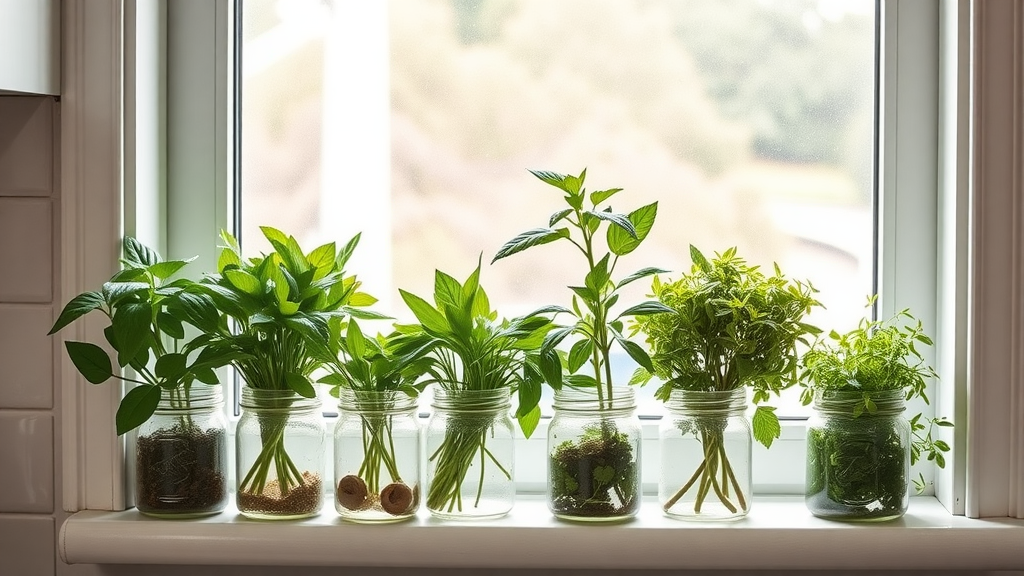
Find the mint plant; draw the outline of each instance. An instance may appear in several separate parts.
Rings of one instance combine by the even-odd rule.
[[[820,304],[813,296],[816,291],[809,283],[787,279],[776,264],[774,275],[768,276],[738,256],[735,248],[731,248],[709,260],[694,246],[690,246],[692,269],[675,281],[664,283],[655,277],[652,288],[654,296],[672,312],[636,318],[633,330],[643,332],[652,351],[653,372],[641,367],[633,378],[635,382],[645,385],[655,374],[664,381],[655,394],[659,400],[668,401],[674,391],[703,392],[726,392],[748,387],[753,391],[752,399],[757,408],[752,418],[753,437],[768,448],[780,434],[781,428],[774,408],[762,403],[798,382],[799,345],[810,346],[809,340],[822,331],[803,321],[804,317]],[[690,490],[696,490],[695,512],[699,513],[706,498],[713,492],[725,508],[732,512],[746,508],[746,499],[735,476],[723,442],[724,416],[697,418],[694,429],[685,431],[696,435],[704,449],[704,458],[690,479],[662,505],[668,510]]]

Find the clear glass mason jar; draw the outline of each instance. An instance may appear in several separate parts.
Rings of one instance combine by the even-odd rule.
[[[615,388],[611,399],[599,396],[596,388],[576,388],[564,387],[554,393],[554,416],[549,426],[547,439],[549,480],[547,488],[549,509],[558,518],[577,521],[600,522],[623,520],[635,516],[640,506],[640,465],[641,427],[635,412],[635,396],[633,388]]]
[[[183,389],[163,390],[156,411],[150,419],[134,430],[136,507],[141,513],[152,516],[182,518],[216,514],[226,507],[229,496],[226,422],[223,413],[223,398],[221,385],[196,384],[187,391]]]
[[[697,391],[673,390],[666,405],[669,414],[661,421],[660,429],[661,473],[658,488],[658,500],[663,510],[669,517],[687,520],[724,520],[742,518],[749,511],[751,500],[752,427],[744,412],[747,407],[745,387],[728,391]]]
[[[339,391],[339,416],[334,429],[334,458],[335,508],[343,519],[358,522],[374,523],[399,521],[413,517],[418,509],[420,496],[420,432],[416,413],[417,399],[400,392],[355,391],[342,387]]]
[[[243,387],[240,401],[241,415],[236,428],[236,472],[238,481],[237,504],[239,512],[248,517],[259,519],[297,519],[316,515],[322,509],[324,492],[323,487],[326,433],[319,398],[305,398],[289,390],[265,390]]]
[[[822,518],[857,521],[880,521],[898,518],[906,512],[909,502],[910,472],[910,425],[902,415],[905,409],[904,391],[900,390],[879,392],[816,392],[814,399],[814,414],[807,424],[807,474],[805,502],[812,514]],[[857,405],[863,406],[865,398],[870,399],[875,411],[864,410],[855,416]]]
[[[426,506],[433,516],[446,519],[483,519],[503,516],[511,510],[515,499],[514,469],[514,437],[512,421],[510,417],[510,391],[506,389],[475,391],[452,391],[435,387],[432,404],[432,414],[428,422],[426,440],[427,449]]]

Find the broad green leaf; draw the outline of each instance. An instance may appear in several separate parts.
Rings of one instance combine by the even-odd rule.
[[[110,358],[104,350],[95,344],[73,341],[66,341],[65,345],[68,355],[79,372],[92,384],[100,384],[109,379],[113,374]]]
[[[373,305],[379,300],[375,297],[365,292],[354,292],[348,300],[348,306],[355,306],[364,307]]]
[[[181,378],[186,371],[186,366],[187,358],[184,354],[178,353],[170,353],[160,356],[156,361],[154,369],[157,377],[173,382],[175,382]]]
[[[268,241],[272,244],[276,243],[282,245],[287,244],[288,236],[279,230],[269,226],[260,226],[260,229]]]
[[[194,326],[204,333],[216,333],[219,329],[219,312],[211,297],[205,294],[196,294],[182,291],[175,300],[169,303],[171,312],[180,313],[180,318]]]
[[[624,278],[617,284],[616,289],[620,288],[636,280],[644,278],[656,274],[668,273],[669,271],[664,269],[653,267],[646,267]]]
[[[196,379],[205,384],[211,385],[215,385],[219,384],[219,380],[216,374],[212,368],[203,367],[205,368],[197,368],[190,371]]]
[[[318,383],[326,384],[332,386],[347,386],[349,381],[346,377],[341,374],[337,373],[331,373],[324,376],[317,380]]]
[[[336,256],[336,246],[334,242],[330,242],[315,249],[306,256],[307,263],[316,271],[314,275],[314,280],[318,280],[324,277],[333,269]]]
[[[152,265],[148,267],[149,272],[155,277],[164,280],[172,276],[184,267],[190,262],[197,258],[193,257],[187,260],[175,260],[160,262]]]
[[[151,303],[127,303],[118,307],[112,319],[112,324],[118,345],[118,364],[123,367],[127,365],[139,352],[143,348],[148,346],[153,315]]]
[[[315,389],[310,381],[305,376],[289,372],[285,374],[285,381],[289,388],[301,396],[307,398],[313,398],[317,395]]]
[[[567,336],[573,332],[574,327],[570,326],[560,327],[550,331],[547,335],[541,347],[542,352],[553,351]]]
[[[593,206],[597,206],[605,201],[617,193],[623,190],[622,188],[615,188],[606,190],[592,192],[590,195],[590,199]]]
[[[423,299],[415,295],[400,289],[399,291],[402,298],[424,328],[436,334],[448,334],[451,329],[449,324],[444,316]]]
[[[572,314],[571,310],[563,306],[557,305],[546,305],[532,312],[527,316],[534,316],[544,314],[556,314],[563,313]]]
[[[609,229],[617,227],[631,238],[637,239],[638,235],[635,226],[626,215],[611,212],[601,211],[587,211],[583,214],[597,219],[610,222],[612,225]]]
[[[219,233],[220,237],[224,242],[226,247],[230,248],[232,250],[237,254],[240,253],[240,246],[236,238],[226,230],[222,229]]]
[[[551,349],[543,350],[540,351],[539,367],[544,378],[548,385],[557,390],[561,388],[562,384],[562,375],[561,362],[555,350]]]
[[[642,367],[650,372],[654,372],[654,368],[651,360],[648,354],[638,344],[617,335],[614,340],[626,351],[628,355]]]
[[[463,298],[462,285],[455,278],[440,270],[435,270],[434,293],[434,299],[438,308],[446,304],[450,306],[458,308],[462,306]]]
[[[298,312],[300,308],[300,304],[295,302],[288,301],[278,302],[278,309],[281,314],[285,316],[291,316]]]
[[[517,392],[518,398],[518,406],[516,414],[516,418],[521,418],[537,407],[542,395],[542,382],[526,378],[520,384]]]
[[[130,390],[126,393],[119,406],[115,416],[117,434],[122,435],[146,422],[153,414],[158,406],[161,395],[161,387],[152,385],[141,385]]]
[[[537,427],[541,418],[541,411],[539,406],[535,406],[526,414],[518,417],[518,423],[526,438],[530,438]]]
[[[567,369],[570,374],[577,372],[586,362],[591,356],[593,352],[593,344],[591,340],[587,339],[581,339],[574,344],[571,349],[568,358],[568,365]]]
[[[169,313],[160,311],[157,315],[157,326],[163,333],[172,338],[180,340],[185,338],[184,328],[181,321]]]
[[[160,257],[157,252],[146,246],[133,237],[125,237],[123,241],[123,257],[125,261],[135,266],[144,268],[151,266],[160,262]]]
[[[104,297],[98,292],[84,292],[75,297],[64,307],[57,320],[47,335],[51,335],[57,332],[75,320],[91,311],[102,308],[105,301]]]
[[[628,218],[635,230],[635,236],[630,235],[627,231],[615,226],[608,227],[607,235],[607,241],[609,248],[614,254],[621,256],[632,252],[641,244],[648,235],[654,224],[657,214],[658,203],[654,202],[639,208],[629,213]]]
[[[241,261],[237,253],[230,248],[222,248],[219,254],[218,261],[218,272],[222,274],[227,268],[236,268],[241,267]]]
[[[608,268],[610,254],[606,254],[603,258],[596,263],[587,274],[585,278],[585,285],[594,295],[598,295],[602,293],[606,284],[609,280],[610,274]]]
[[[262,294],[263,286],[258,278],[247,272],[240,269],[228,269],[223,272],[223,276],[236,288],[248,294],[255,296]]]
[[[781,427],[774,407],[766,406],[757,406],[752,421],[753,436],[760,443],[769,448],[775,439],[779,438],[781,434]]]
[[[556,187],[566,192],[571,193],[571,190],[568,189],[565,184],[566,175],[549,171],[540,171],[528,170],[531,174],[548,184]]]
[[[548,228],[536,228],[522,233],[518,235],[504,245],[496,254],[492,260],[492,264],[498,260],[525,250],[530,247],[549,243],[560,239],[569,237],[569,230],[565,228],[552,229]]]
[[[151,286],[146,282],[141,282],[132,281],[128,282],[107,282],[102,285],[102,294],[109,308],[114,308],[123,299],[139,294],[148,292]]]
[[[360,359],[364,357],[366,350],[365,338],[356,321],[354,319],[349,321],[346,336],[346,343],[349,354],[354,358]]]
[[[123,268],[123,269],[115,273],[109,281],[120,283],[134,281],[143,278],[147,275],[147,270],[144,268]]]

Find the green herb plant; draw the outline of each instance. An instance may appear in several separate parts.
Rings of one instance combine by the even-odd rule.
[[[813,401],[827,407],[831,416],[825,425],[811,428],[808,437],[807,504],[825,515],[857,519],[890,518],[903,513],[908,485],[906,455],[903,434],[896,422],[904,408],[901,400],[919,399],[929,402],[926,392],[928,382],[937,377],[935,370],[926,362],[918,348],[933,345],[919,320],[905,308],[886,320],[861,319],[856,328],[844,334],[833,332],[818,341],[801,359],[802,402],[806,405]],[[924,419],[920,412],[910,419],[910,465],[915,464],[923,455],[941,468],[945,466],[945,453],[951,449],[945,441],[933,438],[934,427],[952,427],[953,423],[944,418]],[[926,481],[921,473],[912,483],[919,494],[926,488]],[[869,307],[875,304],[875,296],[868,300]]]
[[[506,391],[519,397],[515,415],[524,434],[529,438],[541,418],[538,403],[541,395],[542,379],[539,368],[538,351],[552,326],[550,320],[538,312],[508,320],[500,319],[479,282],[480,264],[463,283],[441,271],[435,271],[434,303],[401,289],[401,296],[418,321],[418,325],[397,327],[402,334],[394,340],[394,352],[401,358],[426,356],[429,360],[427,384],[434,384],[450,394],[449,399],[458,409],[448,418],[442,442],[427,457],[434,471],[427,490],[427,509],[444,514],[458,514],[465,510],[464,483],[472,482],[477,486],[472,508],[478,509],[484,496],[485,468],[493,466],[511,482],[513,472],[487,446],[500,412],[493,399],[481,397],[480,391]],[[468,477],[471,467],[479,462],[479,477],[474,481]]]
[[[578,176],[542,171],[530,171],[533,175],[562,193],[566,206],[549,216],[547,226],[523,232],[502,246],[491,262],[497,261],[535,246],[558,241],[571,243],[585,257],[588,269],[582,285],[568,287],[573,293],[570,307],[546,306],[545,312],[570,315],[573,323],[550,330],[540,350],[540,368],[546,382],[557,391],[563,386],[595,390],[600,412],[613,410],[616,404],[610,359],[613,347],[618,346],[643,368],[654,371],[648,353],[623,335],[624,318],[672,311],[656,301],[641,302],[616,314],[611,310],[619,302],[621,288],[636,280],[667,271],[651,267],[641,269],[617,281],[612,278],[620,258],[636,250],[648,235],[657,216],[657,201],[625,214],[613,211],[608,201],[623,189],[617,188],[588,192],[584,187],[586,173],[584,169]],[[639,505],[637,459],[626,435],[617,430],[612,419],[604,418],[577,441],[567,441],[552,449],[550,466],[551,504],[556,515],[571,517],[615,517],[632,515]],[[566,356],[555,348],[568,339],[574,340]],[[590,366],[589,373],[579,373],[586,363]]]
[[[379,314],[359,309],[376,301],[372,296],[358,291],[360,284],[354,275],[346,275],[344,267],[358,243],[358,234],[339,250],[332,241],[305,254],[295,238],[270,227],[260,227],[273,248],[272,252],[253,258],[243,258],[237,240],[227,232],[221,232],[225,244],[218,257],[218,273],[207,276],[198,287],[198,294],[210,297],[214,307],[193,309],[199,328],[247,353],[231,362],[249,387],[257,391],[293,392],[303,398],[313,398],[317,395],[310,377],[332,354],[328,346],[331,319],[349,317],[382,318]],[[299,471],[286,449],[287,408],[293,404],[293,398],[254,394],[254,402],[267,413],[260,415],[261,451],[239,483],[239,507],[245,507],[248,500],[267,503],[264,494],[272,485],[283,503],[291,491],[300,488],[311,497],[291,498],[304,506],[304,510],[286,510],[280,512],[309,513],[319,509],[321,480],[317,474]],[[218,310],[231,319],[230,325],[218,320]]]
[[[664,380],[655,397],[668,402],[675,391],[692,392],[726,392],[748,387],[753,391],[752,400],[758,406],[752,418],[753,437],[768,448],[780,434],[781,428],[773,407],[761,404],[798,381],[799,345],[810,346],[809,340],[822,331],[802,320],[819,303],[814,297],[815,289],[808,283],[787,279],[776,264],[774,276],[767,276],[756,266],[748,265],[732,247],[709,261],[695,246],[690,246],[692,269],[675,281],[663,283],[656,276],[653,282],[653,295],[672,312],[636,318],[632,327],[646,335],[655,368],[653,373],[640,367],[633,379],[643,385],[655,375]],[[721,409],[704,416],[696,416],[683,434],[692,433],[703,447],[703,458],[691,477],[663,505],[666,512],[691,491],[695,514],[699,514],[710,493],[731,513],[748,510],[748,496],[743,493],[726,450],[724,431],[728,416]]]
[[[404,516],[418,507],[418,478],[409,478],[412,488],[402,477],[394,436],[395,408],[401,398],[417,398],[427,384],[420,380],[430,368],[431,362],[422,349],[403,355],[396,354],[391,342],[404,337],[398,331],[387,337],[379,334],[374,338],[365,336],[355,319],[344,321],[339,317],[330,321],[331,332],[330,345],[332,356],[323,363],[329,373],[318,381],[331,385],[331,396],[339,397],[343,389],[350,392],[354,410],[359,416],[362,433],[362,459],[356,474],[340,478],[336,493],[340,506],[356,511],[371,509],[383,511],[394,516]]]
[[[106,316],[109,323],[103,331],[107,343],[115,353],[117,370],[106,351],[97,344],[66,340],[65,349],[76,368],[91,384],[101,384],[112,378],[133,385],[121,401],[115,417],[117,435],[121,435],[147,422],[158,407],[162,394],[168,396],[174,408],[187,408],[190,404],[190,390],[195,382],[207,385],[219,385],[219,380],[213,370],[245,357],[242,352],[228,344],[213,341],[204,335],[187,338],[185,323],[196,324],[187,310],[195,296],[187,292],[194,283],[185,279],[167,281],[187,265],[189,260],[163,260],[158,253],[131,237],[123,239],[122,269],[97,291],[85,292],[73,298],[64,308],[48,334],[54,334],[86,314],[97,310]],[[131,376],[120,373],[122,368],[131,368]]]

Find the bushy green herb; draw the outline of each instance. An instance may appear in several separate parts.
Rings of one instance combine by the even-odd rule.
[[[920,398],[928,404],[926,392],[928,381],[937,377],[935,370],[926,363],[917,347],[932,345],[932,341],[925,333],[921,322],[905,308],[886,320],[862,319],[856,328],[844,334],[832,331],[827,338],[820,340],[803,356],[800,379],[804,389],[801,397],[805,406],[824,393],[843,393],[861,396],[850,404],[851,417],[856,418],[873,415],[878,410],[872,395],[888,391],[902,391],[905,400]],[[923,421],[920,413],[910,419],[912,437],[910,463],[915,464],[922,454],[941,468],[945,466],[944,453],[950,450],[948,443],[933,438],[934,427],[952,427],[952,423],[944,418],[933,418]],[[838,435],[816,439],[808,450],[823,451],[822,466],[855,457],[856,447]],[[919,493],[927,486],[922,474],[913,483]],[[857,483],[847,477],[847,492],[859,491]],[[839,502],[849,498],[849,493],[831,495]],[[829,489],[838,490],[845,484],[833,484]],[[867,305],[872,306],[876,299],[872,296]]]
[[[525,435],[529,438],[540,419],[538,404],[541,394],[542,379],[538,365],[537,352],[552,326],[550,320],[538,312],[508,320],[500,319],[479,282],[480,264],[463,283],[440,270],[435,273],[434,304],[404,290],[399,293],[419,322],[416,326],[399,326],[400,335],[394,339],[394,351],[401,358],[427,358],[426,372],[429,376],[425,383],[434,384],[447,391],[476,391],[507,390],[518,397],[516,416]],[[427,505],[431,510],[462,511],[461,488],[472,462],[489,458],[511,481],[511,474],[486,448],[494,422],[493,416],[479,417],[462,413],[459,423],[452,420],[439,447],[429,458],[432,463],[436,461],[434,478],[428,488]],[[467,404],[465,412],[473,412],[472,406]],[[481,466],[481,482],[485,469]]]
[[[666,402],[674,390],[701,392],[723,392],[748,387],[753,390],[753,403],[760,404],[797,382],[798,345],[810,346],[808,339],[820,333],[819,329],[802,321],[807,313],[820,304],[813,296],[816,291],[809,283],[787,279],[776,264],[774,275],[768,276],[738,256],[734,247],[709,260],[694,246],[690,246],[692,270],[673,282],[662,283],[657,276],[653,282],[654,296],[672,312],[640,317],[633,322],[633,329],[644,333],[652,353],[653,372],[641,367],[634,376],[634,382],[647,383],[655,374],[665,381],[655,395]],[[697,512],[712,488],[726,507],[735,513],[736,508],[727,496],[730,483],[735,487],[737,500],[746,501],[732,473],[722,436],[724,428],[720,423],[706,422],[694,432],[704,447],[705,457],[692,478],[670,502],[669,507],[689,489],[699,490],[694,506]],[[768,448],[780,434],[781,428],[773,407],[759,405],[752,419],[754,437]]]
[[[137,385],[126,393],[119,406],[115,417],[117,433],[121,435],[143,424],[153,415],[160,401],[162,391],[168,392],[174,404],[187,407],[190,401],[189,391],[195,382],[211,385],[219,385],[214,369],[245,358],[246,354],[230,343],[215,341],[205,334],[192,338],[186,337],[186,323],[202,329],[205,322],[198,322],[188,311],[196,299],[212,306],[212,302],[189,292],[195,284],[185,278],[167,282],[191,260],[163,260],[158,253],[129,236],[123,240],[122,268],[98,291],[86,292],[75,297],[65,306],[49,333],[55,333],[89,312],[98,311],[107,317],[109,324],[104,330],[105,339],[116,354],[116,367],[132,369],[134,376],[123,376],[115,367],[105,350],[94,343],[67,341],[65,347],[74,365],[90,383],[99,384],[112,378]],[[227,326],[212,309],[211,322],[222,328]]]
[[[303,397],[312,398],[317,394],[309,377],[333,354],[328,346],[331,320],[348,317],[383,318],[380,314],[358,309],[376,302],[372,296],[358,291],[360,284],[354,275],[345,275],[344,267],[358,243],[358,234],[339,251],[334,243],[325,244],[305,254],[295,238],[271,227],[261,227],[262,232],[273,248],[271,253],[252,258],[242,258],[238,242],[229,233],[221,233],[225,243],[218,260],[218,274],[208,276],[198,287],[198,292],[190,301],[189,313],[198,327],[220,341],[229,343],[248,354],[232,361],[248,387],[261,390],[292,391]],[[240,492],[258,495],[267,487],[269,470],[276,470],[282,499],[293,487],[307,483],[286,452],[283,431],[287,422],[287,415],[268,415],[260,419],[263,444],[260,454],[239,485]],[[291,401],[274,400],[274,407],[285,408]],[[233,321],[230,326],[221,319],[221,311]]]
[[[552,329],[540,350],[540,368],[547,383],[556,390],[563,385],[596,390],[600,410],[612,410],[615,402],[610,358],[613,347],[618,346],[644,368],[654,370],[648,353],[622,333],[625,318],[671,311],[656,301],[641,302],[616,314],[611,310],[619,301],[621,289],[630,283],[666,270],[650,267],[641,269],[617,281],[613,277],[619,259],[638,248],[653,227],[657,213],[657,203],[651,203],[626,214],[613,211],[608,201],[623,189],[616,188],[587,192],[584,186],[586,175],[585,169],[577,176],[541,171],[530,171],[533,175],[561,192],[566,206],[550,215],[546,227],[532,229],[520,234],[505,244],[493,258],[492,263],[532,247],[557,241],[571,243],[586,259],[588,270],[581,286],[568,286],[572,293],[571,308],[550,305],[544,311],[572,316],[572,323]],[[635,462],[630,444],[614,441],[620,436],[611,421],[601,421],[601,445],[589,444],[586,451],[570,442],[557,446],[552,455],[552,471],[577,460],[579,454],[586,454],[586,462],[564,470],[576,476],[572,482],[553,477],[552,499],[567,516],[601,516],[586,508],[589,502],[612,502],[612,492],[624,495],[622,508],[604,515],[621,515],[631,509],[636,495],[635,474],[620,467],[607,476],[614,480],[609,483],[596,481],[597,471],[610,462],[618,461],[622,447],[626,448],[631,463]],[[560,355],[555,348],[568,338],[574,340],[567,355]],[[571,486],[586,487],[582,492],[559,492],[559,488]],[[607,225],[602,250],[600,233],[603,224]],[[590,373],[579,373],[586,363],[590,365]],[[590,486],[598,487],[591,494]]]

